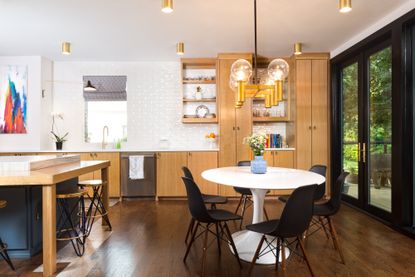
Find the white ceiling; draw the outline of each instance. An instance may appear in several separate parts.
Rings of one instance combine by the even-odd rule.
[[[212,57],[221,52],[253,52],[253,0],[174,0],[174,13],[165,15],[160,10],[162,0],[0,0],[0,55],[40,55],[54,60],[83,61],[160,61],[177,60],[175,53],[175,42],[185,41],[186,57]],[[387,14],[409,0],[353,0],[353,12],[346,14],[338,13],[338,0],[258,0],[258,40],[259,54],[267,56],[282,56],[291,55],[293,42],[300,41],[304,43],[304,51],[331,51]],[[72,56],[61,56],[60,51],[61,41],[70,41],[72,45]]]

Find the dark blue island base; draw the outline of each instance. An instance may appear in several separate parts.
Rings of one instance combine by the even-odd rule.
[[[27,187],[24,186],[20,187],[0,187],[0,199],[7,201],[7,207],[0,209],[0,236],[4,243],[8,244],[8,251],[11,258],[28,258],[34,256],[42,250],[42,188],[33,186]],[[57,187],[57,194],[61,191],[77,191],[78,177],[61,183]]]

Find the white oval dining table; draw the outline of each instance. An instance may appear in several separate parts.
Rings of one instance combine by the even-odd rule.
[[[252,174],[249,166],[237,166],[235,167],[225,167],[207,170],[201,173],[203,178],[211,182],[223,185],[235,187],[249,188],[252,192],[253,204],[253,216],[252,223],[254,224],[263,221],[263,207],[266,194],[268,190],[293,190],[299,187],[308,185],[317,184],[319,185],[325,182],[325,178],[318,174],[308,171],[295,169],[274,167],[268,167],[265,174]],[[243,230],[232,234],[240,259],[251,263],[262,235],[258,233],[247,230]],[[276,260],[273,252],[265,250],[263,255],[257,260],[257,264],[275,264]],[[289,256],[289,250],[286,248],[286,256]],[[267,247],[265,244],[263,247]]]

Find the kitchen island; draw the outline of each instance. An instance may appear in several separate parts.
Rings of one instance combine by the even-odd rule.
[[[96,160],[92,161],[76,161],[69,159],[66,163],[62,163],[62,156],[56,156],[55,159],[61,161],[55,164],[51,163],[51,156],[45,156],[44,159],[48,161],[44,167],[25,170],[20,167],[20,170],[4,169],[0,171],[0,187],[20,187],[24,186],[29,187],[34,186],[38,186],[42,188],[42,221],[43,267],[43,276],[52,276],[56,271],[56,190],[58,186],[66,181],[76,178],[81,175],[100,170],[103,183],[103,199],[104,205],[108,210],[108,169],[110,165],[110,161],[100,161]],[[22,157],[13,157],[12,161],[9,157],[2,162],[5,163],[10,162],[15,163],[22,162]],[[25,156],[23,161],[38,161],[42,159],[37,156],[30,157]]]

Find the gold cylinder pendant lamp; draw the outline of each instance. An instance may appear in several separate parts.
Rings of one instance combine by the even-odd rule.
[[[302,53],[302,43],[297,42],[297,43],[294,44],[294,55],[301,55]]]
[[[347,13],[351,11],[352,9],[352,5],[351,0],[339,0],[339,11],[342,13]]]
[[[181,55],[180,56],[184,55],[184,43],[182,42],[180,42],[176,44],[176,51],[177,55]]]
[[[71,43],[69,42],[63,42],[62,45],[62,54],[65,55],[70,55],[71,53]]]
[[[173,11],[173,0],[162,0],[162,7],[161,11],[168,14],[168,13],[172,13]]]

